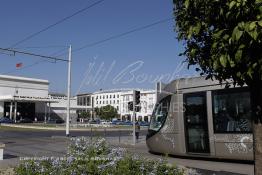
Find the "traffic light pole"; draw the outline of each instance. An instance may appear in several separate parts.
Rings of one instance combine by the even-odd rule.
[[[135,109],[136,97],[136,93],[135,92],[137,91],[133,90],[133,114],[132,118],[133,120],[133,143],[135,146],[136,142],[136,137],[135,133],[136,125],[135,127],[136,121],[136,113]]]

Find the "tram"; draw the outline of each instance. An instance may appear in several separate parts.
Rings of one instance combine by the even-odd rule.
[[[156,153],[160,153],[172,155],[195,157],[213,158],[224,159],[253,161],[253,140],[251,114],[250,95],[248,87],[234,87],[232,83],[228,89],[225,83],[220,84],[218,81],[207,80],[203,77],[188,78],[178,79],[166,85],[162,84],[158,85],[157,96],[157,103],[152,115],[146,141],[149,151]]]

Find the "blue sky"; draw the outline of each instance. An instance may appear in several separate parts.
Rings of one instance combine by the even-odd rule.
[[[161,80],[167,82],[177,77],[184,77],[196,74],[193,69],[187,71],[187,66],[180,66],[184,58],[177,55],[184,49],[182,43],[177,41],[176,34],[173,30],[174,26],[174,21],[170,21],[158,25],[145,30],[136,32],[126,36],[84,49],[78,52],[73,52],[72,77],[72,94],[83,92],[92,92],[100,89],[123,88],[155,88],[155,80]],[[102,3],[64,22],[17,46],[18,50],[28,51],[46,55],[51,55],[64,49],[71,43],[73,50],[87,44],[92,43],[123,32],[167,18],[172,16],[173,5],[171,0],[107,0]],[[94,0],[73,0],[75,1],[49,0],[42,1],[30,0],[23,1],[15,0],[2,0],[0,8],[1,31],[0,36],[0,47],[7,48],[27,36],[42,29],[51,24],[96,1]],[[55,92],[66,92],[67,78],[67,64],[63,62],[53,63],[33,57],[20,55],[12,56],[4,54],[0,54],[1,63],[0,66],[0,73],[5,74],[47,79],[50,81],[50,91]],[[21,69],[16,69],[14,64],[22,62],[24,67]],[[60,47],[36,48],[30,47],[39,47],[51,46],[58,46]],[[65,54],[62,58],[66,58]]]

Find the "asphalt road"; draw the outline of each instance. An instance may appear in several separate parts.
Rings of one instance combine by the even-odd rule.
[[[0,129],[0,139],[9,138],[33,138],[50,137],[65,136],[65,131],[59,130],[32,130],[28,129],[22,130],[21,129],[16,131],[17,130],[1,130],[1,127]],[[128,136],[132,135],[132,130],[122,130],[110,131],[107,130],[103,131],[70,131],[70,136],[75,137],[83,136],[90,137],[100,136],[105,137],[119,137]],[[141,136],[145,136],[147,132],[147,130],[141,130],[140,133]]]
[[[14,166],[18,164],[20,159],[24,157],[34,157],[49,156],[47,157],[56,156],[62,156],[66,154],[67,148],[71,141],[65,135],[65,131],[55,130],[45,130],[27,129],[7,128],[9,127],[1,128],[0,126],[0,143],[4,143],[6,146],[4,150],[4,161],[0,161],[0,168],[6,168],[10,166]],[[119,144],[125,144],[130,141],[132,141],[132,130],[129,129],[125,130],[106,130],[106,133],[104,130],[100,131],[71,131],[70,134],[71,137],[76,137],[83,136],[91,138],[91,137],[102,137],[106,138],[110,142],[114,142],[116,147],[121,145]],[[147,130],[141,130],[140,134],[144,142]]]

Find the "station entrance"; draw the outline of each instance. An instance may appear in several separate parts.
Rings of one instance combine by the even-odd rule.
[[[12,104],[12,107],[10,102],[5,102],[4,105],[4,113],[5,117],[11,118],[14,117],[14,113],[16,112],[16,119],[17,121],[21,119],[29,119],[33,121],[35,117],[35,103],[29,102],[17,102],[16,110],[14,104]],[[10,111],[13,115],[11,117],[10,115]],[[11,111],[10,109],[11,107]]]

